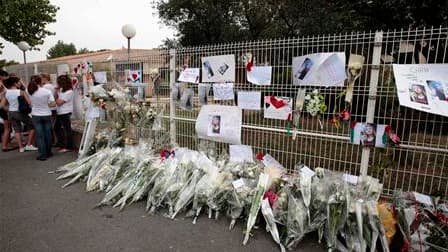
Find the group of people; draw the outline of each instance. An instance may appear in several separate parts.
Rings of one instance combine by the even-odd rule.
[[[2,151],[9,151],[15,149],[9,147],[11,131],[14,131],[15,139],[18,146],[19,152],[32,151],[38,151],[37,159],[42,161],[46,160],[53,155],[52,150],[52,146],[60,147],[58,152],[64,153],[74,150],[73,136],[71,126],[71,115],[73,111],[73,97],[72,82],[69,76],[63,74],[57,78],[57,84],[51,83],[51,79],[49,74],[32,75],[27,86],[16,75],[0,70],[0,116],[3,122],[2,147]],[[27,131],[28,137],[26,143],[22,142],[22,137]],[[37,148],[34,146],[37,142]]]

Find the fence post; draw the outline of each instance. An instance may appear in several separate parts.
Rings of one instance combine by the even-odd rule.
[[[172,90],[174,85],[175,85],[176,79],[176,70],[175,72],[176,64],[176,50],[174,49],[170,49],[169,53],[170,61],[169,67],[170,75],[170,94],[169,92],[170,100],[170,115],[169,119],[170,123],[170,140],[171,144],[175,144],[177,143],[176,138],[176,123],[175,118],[176,114],[175,109],[175,105],[174,100],[171,94],[172,94]]]
[[[382,30],[375,32],[374,45],[374,49],[373,49],[371,66],[370,75],[369,90],[367,110],[366,117],[366,123],[373,123],[374,121],[376,101],[378,81],[379,79],[380,61],[382,48],[383,34]],[[370,147],[363,147],[362,152],[360,171],[360,175],[365,176],[367,175],[368,168],[370,156]]]

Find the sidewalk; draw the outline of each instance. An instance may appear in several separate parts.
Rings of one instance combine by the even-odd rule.
[[[44,162],[35,161],[37,153],[33,152],[20,153],[14,151],[0,154],[0,251],[145,251],[280,251],[269,235],[263,230],[256,230],[245,248],[241,244],[243,237],[243,226],[241,222],[233,231],[228,231],[229,220],[222,218],[218,221],[210,220],[203,214],[196,225],[191,224],[192,219],[180,217],[174,221],[159,215],[147,216],[144,210],[144,202],[134,204],[120,212],[116,209],[109,207],[98,209],[91,208],[102,199],[103,193],[85,193],[85,183],[78,183],[65,189],[60,188],[65,182],[55,180],[56,174],[47,174],[61,165],[75,159],[75,153],[59,154]],[[315,235],[310,235],[293,251],[303,251],[312,252],[324,251],[323,247],[317,244]]]

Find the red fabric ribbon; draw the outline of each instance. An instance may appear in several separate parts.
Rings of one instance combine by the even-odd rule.
[[[247,63],[246,68],[247,72],[250,72],[252,69],[253,65],[253,61],[251,61]]]
[[[355,128],[355,127],[357,123],[356,121],[352,121],[351,123],[350,121],[350,128],[353,128],[351,129]]]

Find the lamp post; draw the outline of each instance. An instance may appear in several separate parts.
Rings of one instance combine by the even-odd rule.
[[[136,31],[135,27],[131,24],[125,24],[124,26],[123,24],[121,31],[124,37],[127,38],[128,46],[128,63],[129,65],[130,57],[130,42],[131,38],[132,38],[136,35]]]
[[[25,41],[20,41],[17,45],[19,49],[23,52],[24,63],[25,73],[25,81],[28,81],[28,70],[26,64],[26,51],[30,49],[30,45]]]
[[[24,41],[22,41],[17,44],[17,45],[21,51],[23,51],[24,64],[26,64],[26,54],[25,52],[30,49],[30,47],[28,43]]]

